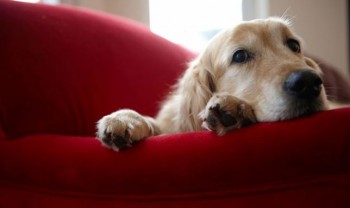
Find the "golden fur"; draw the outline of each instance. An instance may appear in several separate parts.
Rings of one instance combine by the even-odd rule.
[[[269,19],[245,22],[222,32],[212,39],[205,50],[193,61],[174,87],[174,91],[169,95],[155,119],[143,116],[131,110],[121,110],[104,117],[98,122],[97,138],[106,146],[116,150],[125,146],[129,146],[134,142],[149,136],[168,133],[195,131],[205,128],[215,131],[221,135],[232,129],[241,128],[246,120],[250,123],[291,119],[309,113],[328,109],[329,106],[323,85],[318,97],[310,104],[295,102],[284,92],[282,86],[286,78],[291,72],[301,69],[310,70],[321,76],[321,71],[315,62],[303,55],[301,50],[299,54],[291,51],[286,44],[286,40],[293,39],[301,42],[298,37],[292,30],[288,22],[278,18],[267,18]],[[232,63],[232,56],[234,52],[243,49],[252,54],[251,60],[241,64]],[[218,119],[217,114],[229,116]]]

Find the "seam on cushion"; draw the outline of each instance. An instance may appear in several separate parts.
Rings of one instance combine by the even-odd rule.
[[[7,138],[5,131],[1,124],[0,125],[0,140],[6,140]]]
[[[4,130],[0,124],[0,140],[5,140],[6,139],[6,135]]]
[[[341,167],[340,165],[341,170],[345,170],[348,173],[350,173],[350,142],[348,139],[347,141],[344,148],[344,155],[340,158],[343,158],[341,162]]]
[[[74,191],[57,190],[39,187],[19,185],[0,181],[0,188],[2,187],[14,190],[18,189],[25,192],[31,192],[44,195],[68,197],[71,198],[86,198],[102,200],[134,201],[144,202],[151,201],[166,201],[181,200],[186,201],[186,200],[209,199],[227,198],[238,197],[249,195],[261,195],[284,191],[282,192],[286,192],[301,189],[307,187],[328,187],[328,186],[341,188],[350,192],[350,174],[334,174],[332,175],[328,175],[315,178],[303,178],[288,180],[282,183],[278,181],[248,186],[240,186],[224,189],[226,190],[207,192],[177,193],[171,193],[161,194],[163,193],[145,194],[142,193],[138,194],[108,193],[94,193]]]
[[[0,115],[0,140],[5,140],[6,138],[6,134],[5,125],[4,125],[5,123],[2,115]]]

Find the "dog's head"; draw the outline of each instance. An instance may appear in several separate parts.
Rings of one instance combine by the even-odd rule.
[[[288,22],[278,18],[271,18],[263,20],[256,20],[242,23],[231,29],[222,32],[215,37],[196,61],[197,64],[205,68],[214,84],[216,92],[227,92],[247,102],[253,107],[258,121],[273,121],[289,119],[327,109],[327,102],[324,88],[322,82],[322,73],[316,63],[303,55],[301,40],[292,30]]]

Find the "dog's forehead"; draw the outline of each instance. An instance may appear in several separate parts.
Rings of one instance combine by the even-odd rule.
[[[231,31],[231,40],[236,43],[246,43],[260,41],[266,42],[271,41],[275,42],[279,40],[283,40],[289,37],[296,37],[290,28],[290,25],[286,21],[279,19],[271,18],[273,19],[256,20],[244,22],[234,27]]]

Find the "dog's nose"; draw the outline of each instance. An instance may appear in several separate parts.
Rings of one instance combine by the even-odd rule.
[[[287,78],[284,83],[284,90],[289,94],[297,98],[304,99],[313,99],[319,96],[320,95],[322,82],[321,78],[314,72],[310,70],[299,70],[291,73]]]

